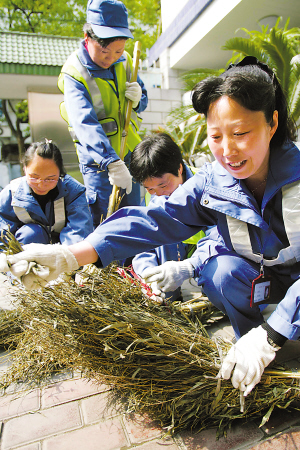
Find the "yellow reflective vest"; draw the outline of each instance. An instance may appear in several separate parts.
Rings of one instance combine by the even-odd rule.
[[[114,81],[110,80],[92,77],[81,63],[78,57],[78,51],[74,51],[70,56],[62,68],[61,72],[58,79],[58,86],[62,93],[64,93],[64,75],[67,74],[83,84],[91,97],[92,103],[98,119],[115,152],[119,155],[123,128],[125,123],[126,104],[125,93],[125,85],[126,81],[130,81],[132,69],[132,60],[130,56],[127,52],[122,53],[126,60],[114,64],[118,84],[119,100],[115,92],[116,87]],[[141,119],[133,109],[128,133],[126,150],[124,157],[128,152],[128,150],[132,151],[141,140],[137,132],[141,123]],[[61,116],[66,120],[69,125],[69,131],[75,145],[78,140],[73,129],[70,125],[64,101],[60,106]]]

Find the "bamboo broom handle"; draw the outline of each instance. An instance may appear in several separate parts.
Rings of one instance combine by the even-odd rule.
[[[128,99],[125,119],[125,123],[124,128],[122,134],[120,150],[119,156],[121,160],[124,160],[126,145],[127,141],[128,131],[130,123],[132,108],[132,101]],[[135,82],[137,79],[137,75],[138,69],[141,50],[141,44],[138,40],[135,44],[133,56],[133,69],[130,82]],[[111,194],[109,198],[109,203],[108,207],[107,216],[108,217],[117,209],[116,205],[118,204],[118,199],[120,195],[120,188],[114,185]]]

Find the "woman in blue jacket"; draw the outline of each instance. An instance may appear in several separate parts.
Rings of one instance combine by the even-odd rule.
[[[26,150],[24,157],[24,170],[25,176],[13,180],[0,192],[0,226],[3,231],[9,228],[21,244],[36,243],[46,244],[59,242],[68,245],[81,241],[93,231],[92,219],[86,198],[84,186],[65,173],[61,152],[55,144],[47,140],[34,143]]]
[[[32,274],[25,275],[24,270],[17,272],[17,265],[11,267],[12,272],[18,273],[30,290],[38,279],[43,284],[59,275],[59,271],[76,269],[79,265],[99,261],[104,266],[111,262],[160,245],[174,243],[188,238],[200,230],[217,224],[218,230],[224,241],[224,246],[220,253],[208,259],[199,276],[199,282],[212,303],[228,314],[238,340],[229,351],[221,366],[220,377],[227,379],[232,375],[232,384],[247,395],[260,380],[265,367],[275,358],[276,352],[287,339],[297,339],[300,334],[300,153],[293,141],[296,137],[295,128],[290,120],[284,94],[276,77],[270,68],[253,57],[246,57],[240,63],[230,66],[221,76],[204,79],[195,86],[192,99],[195,111],[205,114],[207,122],[208,143],[216,161],[201,168],[198,172],[158,205],[143,207],[122,208],[109,218],[81,243],[55,249],[50,246],[29,246],[23,254],[6,257],[2,255],[2,267],[8,268],[7,262],[14,264],[21,260],[29,262],[35,261],[46,266],[50,274],[43,280]],[[262,302],[277,303],[277,307],[265,324],[259,308]]]

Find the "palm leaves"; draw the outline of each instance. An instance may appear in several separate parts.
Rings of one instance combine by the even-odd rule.
[[[262,26],[261,31],[254,30],[250,31],[244,28],[240,28],[248,35],[245,38],[237,37],[227,40],[222,48],[224,50],[231,50],[233,54],[227,65],[241,60],[246,56],[253,56],[269,65],[275,73],[280,82],[287,99],[292,119],[296,124],[300,117],[300,57],[299,53],[300,41],[300,28],[294,28],[288,29],[289,19],[282,28],[278,27],[281,19],[279,18],[274,27],[269,30],[267,26]],[[193,110],[190,105],[175,109],[171,113],[165,130],[172,135],[174,139],[182,149],[184,156],[188,159],[187,155],[194,155],[200,152],[209,152],[206,142],[206,128],[204,118]],[[222,68],[217,70],[202,68],[187,72],[181,76],[181,80],[184,82],[186,91],[192,90],[196,83],[209,76],[217,76],[225,70]]]
[[[283,28],[279,28],[280,17],[275,26],[268,31],[268,26],[262,27],[262,31],[249,31],[243,27],[242,30],[249,36],[246,38],[233,38],[227,41],[222,48],[224,50],[229,50],[233,51],[233,55],[229,62],[235,62],[248,55],[254,56],[269,65],[275,73],[280,82],[287,99],[292,118],[296,123],[300,116],[300,66],[300,59],[297,59],[300,43],[300,28],[296,28],[288,29],[288,19]]]
[[[166,125],[159,131],[165,131],[170,135],[180,148],[184,159],[192,165],[194,164],[192,157],[199,152],[204,153],[209,153],[209,149],[205,141],[207,136],[206,127],[206,121],[204,116],[195,112],[192,106],[188,105],[189,106],[181,106],[173,110],[169,115]]]

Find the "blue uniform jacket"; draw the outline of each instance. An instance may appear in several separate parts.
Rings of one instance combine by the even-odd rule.
[[[260,207],[242,180],[237,180],[216,162],[204,166],[191,178],[178,188],[169,198],[162,201],[160,205],[154,205],[150,207],[139,207],[123,208],[111,216],[86,239],[96,250],[103,265],[108,265],[111,261],[123,259],[138,252],[146,251],[157,246],[182,241],[195,234],[201,229],[206,230],[208,226],[217,225],[224,242],[224,248],[233,251],[227,225],[226,214],[247,223],[253,251],[259,253],[263,251],[265,258],[277,257],[279,250],[288,246],[287,237],[282,218],[282,198],[281,187],[300,180],[300,152],[294,143],[288,142],[283,147],[271,150],[268,179],[263,201]],[[281,301],[268,321],[276,331],[285,330],[284,336],[291,338],[299,334],[300,323],[299,319],[300,297],[289,293],[289,298]],[[281,274],[285,274],[295,280],[300,276],[299,263],[289,267],[273,266],[272,270]]]
[[[188,244],[185,244],[179,241],[178,243],[174,244],[164,245],[160,247],[138,254],[134,257],[132,261],[132,265],[136,273],[141,276],[145,269],[163,264],[165,262],[171,260],[177,261],[178,259],[183,260],[187,258],[188,248]],[[189,167],[185,164],[186,181],[193,176],[193,175]],[[150,200],[149,205],[150,206],[156,202],[158,196],[152,195]]]
[[[189,246],[180,241],[175,244],[164,245],[154,249],[139,254],[134,257],[132,263],[134,269],[137,274],[141,276],[144,270],[150,267],[154,267],[162,264],[167,261],[174,260],[174,261],[187,259]],[[220,248],[224,246],[221,236],[218,235],[217,227],[213,227],[207,234],[208,236],[200,240],[197,245],[197,248],[189,259],[195,270],[196,277],[198,276],[206,260],[212,256],[220,252]],[[186,181],[191,178],[193,174],[189,167],[185,163]],[[160,202],[160,197],[153,195],[149,203],[150,206]]]
[[[57,186],[59,192],[56,199],[64,197],[65,206],[66,224],[60,233],[60,240],[61,244],[70,245],[81,241],[89,235],[93,230],[92,219],[85,195],[85,187],[68,174],[63,179],[59,179]],[[25,208],[33,220],[49,228],[53,225],[53,201],[49,201],[46,205],[45,214],[37,201],[31,194],[29,187],[26,181],[26,177],[22,177],[20,184],[14,195],[14,202],[16,206]],[[13,234],[24,225],[16,216],[12,205],[12,194],[8,184],[0,193],[0,229],[7,229],[10,224],[10,230]]]
[[[84,85],[65,73],[64,80],[64,94],[65,104],[71,126],[72,126],[79,141],[76,145],[80,163],[89,166],[94,164],[95,162],[99,164],[101,170],[105,170],[109,164],[119,159],[97,118],[90,96]],[[79,50],[78,56],[82,64],[88,71],[90,75],[96,78],[108,79],[113,80],[113,73],[108,69],[103,69],[94,63],[91,59],[84,45],[84,41],[82,41]],[[147,92],[142,81],[138,75],[137,80],[142,89],[142,96],[138,106],[135,110],[138,113],[145,110],[148,102]],[[126,59],[122,55],[115,64]]]

